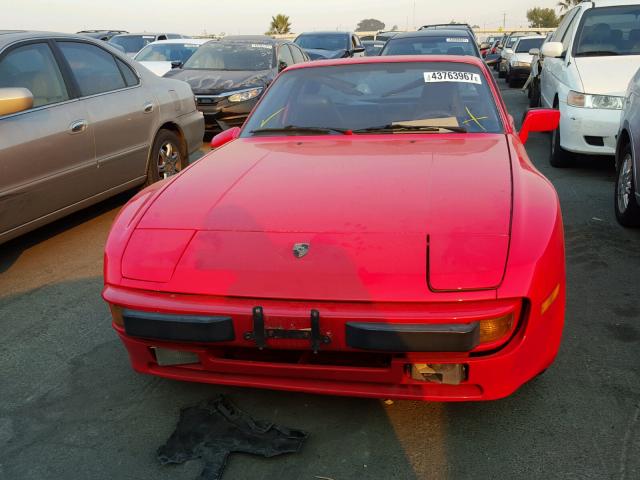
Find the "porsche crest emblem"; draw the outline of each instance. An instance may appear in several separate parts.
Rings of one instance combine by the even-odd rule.
[[[293,253],[296,258],[302,258],[307,255],[309,251],[310,245],[306,243],[296,243],[293,247]]]

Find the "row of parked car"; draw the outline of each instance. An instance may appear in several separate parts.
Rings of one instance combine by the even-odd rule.
[[[124,190],[170,176],[187,165],[189,155],[201,146],[204,132],[216,133],[241,125],[279,71],[296,64],[313,60],[367,55],[363,41],[352,32],[315,32],[302,34],[292,41],[260,36],[230,36],[219,41],[191,39],[178,34],[130,34],[119,31],[96,31],[70,35],[0,30],[0,170],[0,209],[7,214],[0,215],[0,243],[66,214]],[[555,32],[547,37],[516,32],[480,45],[468,25],[428,25],[415,32],[384,32],[364,41],[378,43],[378,55],[471,55],[495,64],[513,84],[526,75],[532,62],[534,71],[527,83],[533,105],[559,109],[563,120],[553,135],[550,160],[554,166],[567,166],[575,153],[615,155],[618,174],[615,205],[618,218],[625,225],[640,225],[640,199],[638,193],[636,92],[640,89],[637,70],[640,65],[640,5],[631,2],[602,0],[597,7],[587,1],[572,9]],[[633,78],[625,96],[625,86]]]

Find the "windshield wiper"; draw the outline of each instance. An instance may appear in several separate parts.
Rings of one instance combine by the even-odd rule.
[[[343,129],[330,127],[307,127],[291,125],[288,125],[283,127],[265,128],[261,128],[252,130],[249,132],[253,134],[270,133],[288,133],[292,132],[297,133],[314,133],[327,134],[334,132],[346,135],[350,135],[351,131],[347,129]]]
[[[438,132],[441,130],[447,130],[456,133],[467,133],[467,128],[456,126],[424,126],[400,124],[389,124],[385,125],[353,130],[354,134],[362,133],[381,132]]]
[[[575,57],[603,56],[616,56],[621,55],[617,52],[604,50],[599,50],[601,51],[592,51],[576,53]]]

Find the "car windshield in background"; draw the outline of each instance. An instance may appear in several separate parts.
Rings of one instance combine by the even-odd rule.
[[[121,46],[125,52],[138,52],[148,44],[155,41],[155,37],[152,35],[128,35],[124,36],[119,36],[113,37],[109,42]]]
[[[631,6],[594,8],[586,11],[583,16],[580,33],[578,33],[574,56],[599,56],[636,55],[640,54],[640,5],[629,5]]]
[[[144,48],[135,58],[136,61],[152,62],[156,61],[160,62],[177,61],[186,62],[199,47],[199,45],[190,43],[178,44],[180,43],[158,43],[156,44],[151,44]]]
[[[422,36],[422,37],[390,39],[381,55],[438,55],[442,54],[453,55],[466,55],[477,56],[475,48],[471,40],[467,37],[442,37]]]
[[[513,47],[517,41],[518,41],[519,37],[512,37],[507,41],[506,48],[513,48]]]
[[[251,71],[267,70],[273,68],[274,62],[274,48],[273,44],[256,42],[257,43],[245,42],[212,42],[204,45],[196,51],[184,65],[185,69],[222,70]]]
[[[312,34],[308,35],[303,35],[297,38],[295,42],[297,45],[304,49],[314,49],[332,51],[347,49],[348,44],[347,37],[341,34],[334,35],[326,34],[319,34],[317,35]]]
[[[532,49],[537,48],[539,49],[542,45],[545,39],[544,37],[533,39],[524,39],[519,42],[516,48],[516,53],[528,53]]]
[[[473,65],[450,62],[413,62],[409,63],[391,63],[357,64],[316,68],[303,68],[287,72],[276,81],[253,113],[243,129],[242,136],[342,134],[347,133],[390,133],[423,132],[427,133],[472,132],[498,133],[503,131],[493,96],[480,69]]]

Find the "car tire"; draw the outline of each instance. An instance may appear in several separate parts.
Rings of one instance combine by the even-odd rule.
[[[516,88],[518,85],[518,80],[511,75],[509,75],[507,81],[510,88]]]
[[[617,220],[622,225],[626,227],[640,227],[640,208],[636,196],[636,188],[634,180],[634,162],[632,150],[630,145],[626,145],[621,153],[621,159],[617,166],[617,176],[615,189],[614,206]]]
[[[182,141],[177,134],[170,130],[162,129],[157,134],[151,149],[147,172],[147,179],[144,186],[148,186],[160,180],[167,178],[176,174],[186,166],[186,161],[184,153],[185,149]]]
[[[572,158],[572,154],[561,147],[561,132],[560,125],[558,125],[558,128],[552,132],[551,139],[550,164],[556,168],[565,168],[571,165]]]

